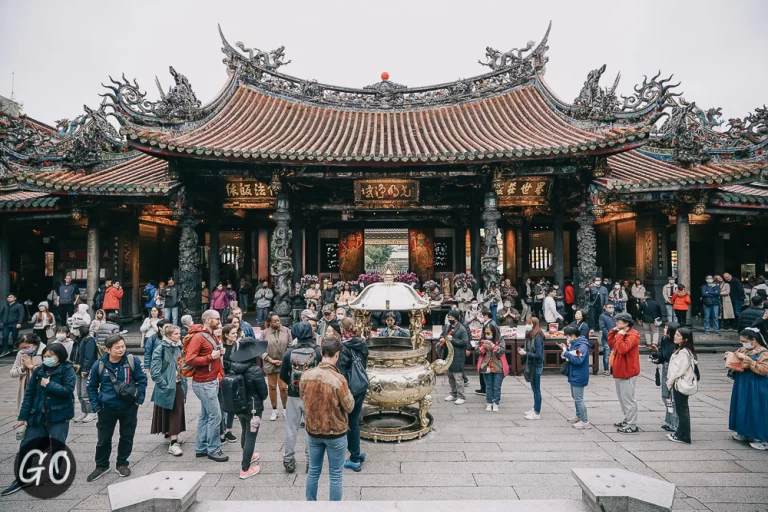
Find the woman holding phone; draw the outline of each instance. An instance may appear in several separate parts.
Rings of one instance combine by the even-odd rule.
[[[478,354],[478,371],[484,378],[486,385],[486,412],[499,412],[499,405],[501,397],[501,388],[503,379],[509,372],[505,351],[505,342],[500,336],[499,331],[495,324],[487,323],[483,330],[483,337],[478,344],[477,350]]]
[[[525,413],[525,418],[529,420],[539,420],[540,416],[542,399],[540,389],[541,375],[543,371],[544,353],[544,337],[540,327],[539,319],[536,317],[532,317],[526,321],[525,348],[518,349],[519,354],[526,357],[526,364],[532,366],[532,373],[530,382],[534,400],[534,405],[532,409]]]

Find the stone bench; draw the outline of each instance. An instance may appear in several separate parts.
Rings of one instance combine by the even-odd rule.
[[[572,469],[572,475],[581,487],[583,500],[590,509],[595,512],[671,512],[675,491],[675,485],[670,483],[634,473],[621,469]]]
[[[163,471],[131,479],[107,486],[111,510],[123,512],[184,512],[197,501],[197,493],[205,473],[197,471]]]

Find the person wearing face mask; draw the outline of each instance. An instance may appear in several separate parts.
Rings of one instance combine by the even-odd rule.
[[[150,376],[155,384],[151,398],[154,404],[150,434],[162,434],[170,439],[168,453],[175,456],[181,456],[183,452],[178,441],[178,435],[186,430],[184,405],[187,391],[187,382],[180,372],[178,361],[182,353],[182,348],[180,328],[171,324],[165,324],[159,328],[163,330],[163,336],[155,347],[151,359]]]
[[[720,276],[714,276],[715,282],[720,288],[720,302],[722,319],[722,323],[721,325],[723,329],[733,329],[733,326],[735,317],[735,313],[732,300],[730,296],[730,284]]]
[[[503,309],[499,313],[499,323],[504,326],[511,327],[515,327],[519,325],[521,317],[519,312],[514,308],[512,302],[509,300],[505,300],[503,305]]]
[[[567,420],[576,430],[584,430],[593,428],[588,419],[587,407],[584,398],[584,390],[589,382],[589,353],[591,345],[587,338],[579,335],[578,331],[574,326],[568,326],[563,330],[568,344],[562,343],[558,344],[562,350],[561,358],[569,362],[567,378],[571,388],[572,397],[574,401],[576,416],[572,417]]]
[[[661,324],[662,310],[661,306],[651,296],[651,292],[646,292],[643,300],[640,304],[640,324],[645,334],[646,348],[653,346],[657,346],[659,342],[659,332]]]
[[[70,329],[68,326],[64,326],[60,325],[57,329],[55,336],[55,342],[62,344],[67,352],[68,359],[74,344],[74,340],[70,336]]]
[[[42,352],[43,364],[34,368],[31,372],[17,420],[13,426],[13,430],[26,426],[24,439],[18,452],[22,454],[36,448],[36,442],[42,438],[48,438],[64,444],[68,436],[70,421],[74,416],[74,390],[76,383],[75,371],[72,364],[67,361],[68,354],[62,345],[54,343]],[[15,493],[28,485],[16,479],[9,487],[2,491],[0,495],[5,496]]]
[[[89,328],[84,325],[82,325],[72,330],[75,339],[71,354],[70,359],[74,366],[77,378],[77,393],[81,410],[81,414],[74,419],[74,423],[88,423],[97,419],[97,415],[93,412],[93,408],[90,402],[87,389],[87,379],[94,363],[99,357],[96,340],[90,333]]]
[[[678,426],[675,432],[667,435],[669,441],[691,444],[691,436],[690,415],[688,403],[690,396],[695,393],[695,387],[692,391],[687,384],[698,379],[695,371],[697,360],[692,331],[687,328],[681,328],[675,333],[674,342],[677,348],[670,358],[666,382],[664,383],[673,395],[674,408],[678,416]]]
[[[344,308],[340,307],[336,309],[336,320],[340,322],[346,317],[346,313]]]
[[[615,309],[613,305],[609,303],[604,306],[604,311],[600,314],[599,323],[601,335],[601,345],[603,357],[603,367],[604,369],[603,376],[610,376],[610,368],[609,364],[611,349],[608,343],[608,334],[616,325],[614,317]]]
[[[732,436],[735,441],[750,443],[751,448],[764,451],[768,449],[768,402],[765,398],[768,394],[768,344],[758,329],[749,327],[740,332],[740,341],[743,346],[735,352],[726,352],[724,356],[726,360],[735,360],[740,367],[735,368],[730,372],[734,380],[731,397],[729,419],[729,429],[735,432]]]
[[[46,346],[36,334],[25,334],[20,337],[18,346],[18,350],[15,361],[11,368],[10,373],[11,378],[19,379],[19,385],[16,410],[20,410],[28,381],[32,371],[42,363],[42,354]]]
[[[525,365],[524,374],[525,380],[530,382],[534,400],[534,404],[533,408],[525,413],[526,420],[540,420],[541,406],[542,399],[540,387],[541,375],[543,371],[544,355],[544,336],[541,330],[538,318],[532,317],[526,323],[525,332],[525,348],[518,349],[518,353],[525,358],[524,365]]]
[[[608,343],[611,349],[609,364],[612,370],[617,394],[622,411],[624,415],[622,421],[614,424],[619,434],[636,434],[640,431],[637,425],[637,414],[638,408],[635,394],[637,377],[640,373],[639,346],[639,333],[633,327],[634,321],[628,313],[620,313],[615,316],[616,326],[608,332]]]
[[[614,283],[613,289],[609,292],[608,297],[608,302],[614,304],[615,309],[617,312],[621,312],[625,310],[628,299],[627,293],[623,288],[620,283]]]
[[[628,303],[628,312],[634,316],[634,318],[639,319],[640,317],[639,304],[645,299],[646,289],[643,285],[641,280],[638,278],[631,287],[630,292],[630,297]]]
[[[477,299],[473,298],[470,304],[465,313],[465,322],[469,327],[471,329],[478,330],[483,327],[482,310],[481,306],[478,303]]]
[[[672,396],[669,389],[665,384],[667,379],[669,362],[676,348],[674,341],[676,333],[680,325],[674,322],[670,322],[666,326],[657,351],[651,354],[651,360],[654,364],[661,365],[660,382],[662,402],[666,410],[665,417],[665,421],[661,428],[666,431],[671,432],[676,432],[678,425],[678,417],[674,409],[673,401],[671,408],[668,401]]]
[[[454,402],[457,406],[466,403],[464,377],[464,367],[466,359],[466,351],[469,346],[469,335],[466,329],[459,321],[459,312],[455,311],[450,311],[447,316],[449,324],[444,327],[440,337],[438,346],[441,353],[442,358],[447,357],[447,349],[446,345],[449,341],[447,337],[451,337],[450,341],[454,348],[454,353],[453,360],[447,372],[450,389],[450,394],[446,396],[445,401]]]
[[[504,377],[509,373],[509,369],[505,352],[506,344],[504,339],[500,337],[499,331],[495,324],[490,323],[483,328],[483,336],[476,349],[478,356],[477,371],[485,378],[486,398],[486,412],[499,412],[499,406],[501,398],[501,388]]]
[[[588,313],[589,311],[588,319],[589,327],[593,330],[599,330],[599,318],[604,306],[607,302],[607,289],[604,298],[603,293],[605,289],[602,285],[601,279],[596,277],[589,288],[588,305],[589,306]]]
[[[677,320],[674,309],[673,297],[677,290],[677,286],[675,282],[675,278],[672,276],[668,276],[668,283],[664,286],[662,290],[662,294],[664,301],[664,305],[666,309],[667,318],[667,322],[676,322]]]
[[[704,323],[705,333],[709,333],[711,328],[715,331],[715,334],[719,334],[719,322],[718,318],[719,314],[720,288],[714,280],[713,275],[706,275],[705,282],[701,287],[701,298],[704,310]]]
[[[677,323],[681,326],[685,326],[687,318],[688,311],[691,303],[691,299],[685,286],[681,284],[677,287],[677,291],[672,296],[673,309],[677,319]]]
[[[472,290],[468,287],[467,283],[463,283],[461,287],[457,290],[454,297],[458,305],[459,311],[465,313],[474,297]]]

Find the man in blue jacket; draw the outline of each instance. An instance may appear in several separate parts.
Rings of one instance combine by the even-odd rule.
[[[112,334],[105,339],[106,354],[93,365],[88,380],[87,387],[93,411],[98,414],[97,428],[98,434],[95,459],[97,468],[86,478],[88,482],[95,481],[109,470],[113,434],[119,420],[120,425],[116,469],[118,474],[122,477],[130,476],[129,462],[137,423],[138,408],[144,401],[147,384],[147,377],[143,371],[140,360],[131,354],[126,353],[125,341],[120,334]]]
[[[592,425],[588,422],[587,408],[584,398],[584,390],[589,381],[589,353],[591,346],[589,341],[584,337],[579,335],[578,329],[573,326],[568,326],[563,330],[569,345],[563,343],[559,344],[562,350],[561,358],[569,362],[568,375],[568,381],[571,387],[571,392],[575,404],[576,416],[568,419],[575,429],[591,429]]]
[[[603,361],[604,375],[609,377],[610,373],[609,362],[611,350],[608,344],[608,332],[616,326],[616,322],[614,318],[615,306],[610,303],[605,304],[604,309],[599,318],[599,324],[601,335],[601,344],[603,356]]]
[[[719,322],[718,318],[719,314],[720,286],[715,283],[712,275],[706,275],[705,282],[701,287],[701,294],[704,311],[704,323],[705,333],[709,333],[712,326],[716,334],[719,334]]]
[[[150,280],[147,284],[142,291],[142,300],[144,303],[146,317],[150,317],[151,308],[156,306],[155,300],[155,296],[157,292],[157,288],[154,280]],[[159,312],[163,315],[163,310]]]
[[[7,303],[0,308],[0,324],[2,324],[2,348],[0,351],[0,357],[4,357],[10,354],[8,346],[9,337],[11,338],[14,345],[18,342],[19,330],[24,319],[25,312],[23,306],[17,302],[15,294],[12,293],[7,296]]]

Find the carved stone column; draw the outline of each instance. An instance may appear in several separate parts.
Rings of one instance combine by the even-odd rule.
[[[576,219],[579,226],[577,233],[577,245],[578,249],[577,254],[578,281],[576,290],[577,294],[577,303],[580,309],[586,309],[587,297],[586,291],[589,281],[595,277],[597,273],[596,258],[596,238],[594,226],[595,217],[591,214],[582,211]]]
[[[100,267],[99,269],[100,256],[99,221],[95,216],[93,210],[88,215],[87,238],[87,279],[86,284],[88,299],[87,297],[88,306],[93,307],[93,298],[99,286]]]
[[[178,277],[180,292],[181,314],[191,314],[195,322],[199,321],[202,313],[201,308],[201,271],[198,265],[198,236],[195,229],[198,221],[189,211],[180,219],[181,231],[179,246],[179,264]]]
[[[0,296],[4,300],[11,291],[10,266],[10,243],[9,228],[7,219],[0,220]]]
[[[290,325],[292,321],[292,309],[289,296],[292,286],[293,267],[290,250],[291,241],[289,201],[287,195],[283,193],[278,196],[276,212],[272,215],[276,223],[276,227],[273,235],[274,259],[271,272],[274,279],[274,312],[279,315],[283,325]]]
[[[482,275],[486,290],[490,285],[499,285],[499,273],[498,269],[499,257],[499,252],[497,236],[498,232],[498,222],[501,217],[501,215],[497,208],[497,200],[495,192],[491,191],[485,193],[484,204],[484,210],[481,217],[484,225],[484,236],[481,263],[482,261]]]
[[[556,212],[553,216],[554,245],[555,261],[554,269],[555,271],[555,282],[559,285],[561,290],[564,289],[564,279],[565,275],[564,258],[564,254],[565,250],[564,245],[564,216],[562,212]]]
[[[690,228],[687,210],[678,212],[676,220],[676,227],[678,271],[677,276],[679,284],[683,284],[690,293],[690,288],[691,284],[690,277]]]

